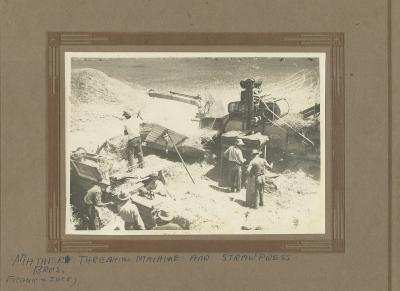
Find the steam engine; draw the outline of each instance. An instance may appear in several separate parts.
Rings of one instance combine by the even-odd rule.
[[[273,121],[287,115],[289,111],[289,106],[285,98],[276,99],[275,97],[270,97],[262,92],[262,81],[260,80],[249,79],[240,81],[240,85],[242,89],[241,94],[240,101],[232,102],[228,104],[228,110],[230,118],[244,121],[244,130],[250,130],[259,125],[264,124],[269,124],[275,122]]]

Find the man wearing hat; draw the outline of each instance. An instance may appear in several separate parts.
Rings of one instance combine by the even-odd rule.
[[[84,203],[86,206],[87,214],[89,221],[88,230],[100,230],[101,226],[100,218],[96,207],[103,207],[114,204],[112,202],[102,203],[102,193],[106,191],[106,190],[109,185],[108,181],[102,180],[95,185],[89,189],[84,197]]]
[[[247,186],[251,192],[251,196],[246,198],[251,201],[246,201],[250,206],[256,208],[259,206],[263,206],[263,196],[265,181],[265,168],[267,167],[272,169],[273,163],[269,164],[266,160],[260,157],[260,152],[256,149],[252,149],[252,159],[249,164],[246,171],[250,174],[248,186]],[[254,187],[254,191],[252,188],[250,187]],[[259,199],[259,204],[257,203]],[[252,184],[254,180],[254,184]]]
[[[130,200],[130,195],[126,193],[121,192],[121,193],[117,195],[118,201],[117,208],[119,216],[124,220],[125,224],[125,230],[145,230],[145,226],[138,209],[136,205]]]
[[[172,221],[174,217],[170,211],[166,210],[159,210],[161,211],[157,211],[154,218],[155,218],[156,226],[152,229],[155,230],[183,230],[182,227],[177,224],[170,222]]]
[[[140,133],[140,123],[138,119],[139,115],[135,118],[132,118],[131,114],[124,110],[122,116],[125,118],[124,130],[124,134],[129,136],[128,137],[127,151],[128,157],[129,171],[131,171],[134,163],[135,154],[137,156],[138,160],[139,167],[142,168],[144,167],[144,161]]]
[[[157,194],[161,196],[166,196],[168,195],[168,191],[165,185],[166,182],[161,169],[160,171],[159,169],[158,173],[151,173],[149,176],[149,180],[147,184],[138,189],[139,193],[143,196],[150,195],[150,197],[155,198],[153,197]]]
[[[224,157],[228,160],[229,180],[231,192],[237,191],[238,193],[241,189],[242,181],[242,164],[246,161],[243,157],[242,151],[241,151],[240,147],[244,145],[243,141],[240,139],[236,139],[234,145],[230,146],[224,153]]]

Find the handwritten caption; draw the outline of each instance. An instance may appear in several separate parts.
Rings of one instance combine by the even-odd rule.
[[[214,254],[184,254],[150,255],[117,256],[85,255],[73,255],[51,256],[36,257],[21,253],[16,255],[11,263],[11,270],[14,272],[6,276],[5,280],[7,284],[31,285],[48,284],[63,284],[71,287],[77,284],[79,280],[77,276],[70,273],[75,273],[78,265],[82,269],[97,265],[113,265],[134,264],[138,265],[147,264],[175,264],[182,263],[205,264],[211,261],[215,262],[230,263],[261,263],[285,261],[289,261],[291,257],[285,254],[251,253],[240,253],[236,254],[232,253]],[[75,269],[75,272],[70,271]]]

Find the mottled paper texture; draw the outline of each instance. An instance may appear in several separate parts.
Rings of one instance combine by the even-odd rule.
[[[111,289],[128,290],[136,289],[151,290],[363,290],[396,290],[400,288],[398,276],[398,208],[389,206],[389,182],[392,187],[393,206],[398,200],[398,154],[398,102],[395,97],[390,103],[387,95],[398,96],[398,54],[395,46],[398,42],[398,17],[399,5],[394,1],[311,1],[293,2],[271,1],[234,3],[230,1],[121,1],[112,4],[108,1],[4,1],[0,1],[1,37],[1,247],[1,290],[107,290]],[[48,210],[48,151],[53,145],[48,145],[48,126],[58,115],[48,115],[47,88],[49,84],[46,65],[47,31],[93,32],[254,32],[343,32],[345,43],[345,102],[346,248],[345,253],[291,254],[290,260],[258,263],[240,262],[224,262],[219,259],[225,251],[211,254],[213,258],[201,265],[184,261],[175,264],[109,265],[76,265],[68,270],[71,277],[79,277],[79,283],[70,288],[65,283],[34,285],[21,283],[5,282],[9,276],[29,276],[27,267],[22,266],[24,259],[13,265],[17,255],[24,254],[34,260],[51,256],[54,264],[70,255],[48,252],[47,214]],[[393,117],[393,157],[391,165],[388,160],[389,117]],[[122,252],[118,254],[102,252],[106,256],[137,256],[141,253]],[[388,64],[392,62],[392,93],[389,87]],[[388,35],[391,31],[393,44],[391,55],[388,48]],[[79,51],[89,50],[85,43],[80,43]],[[388,180],[390,166],[394,169],[392,180]],[[155,246],[147,255],[157,255]],[[391,3],[392,27],[388,17]],[[73,257],[89,253],[73,253]],[[190,258],[192,253],[181,255]],[[389,225],[390,214],[393,227]]]

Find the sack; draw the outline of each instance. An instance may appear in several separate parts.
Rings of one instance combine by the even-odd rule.
[[[264,175],[260,175],[256,177],[256,184],[260,185],[264,185],[265,183],[265,177]]]

